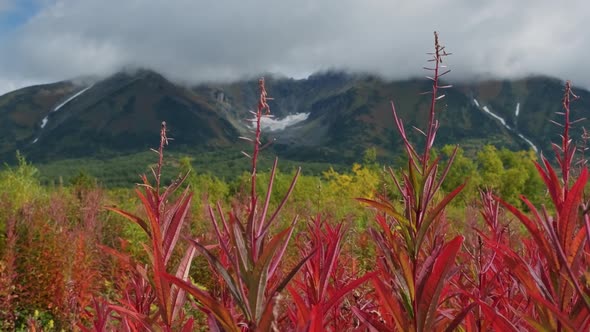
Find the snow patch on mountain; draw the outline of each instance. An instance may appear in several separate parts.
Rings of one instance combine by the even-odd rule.
[[[528,144],[529,144],[536,153],[538,153],[538,149],[533,143],[533,142],[528,139],[523,135],[519,133],[517,135],[522,139]]]
[[[83,89],[67,99],[63,102],[54,108],[53,112],[55,112],[70,102],[74,99],[78,97],[88,90],[94,86],[92,85],[91,85],[86,88]]]
[[[50,113],[56,112],[57,111],[70,102],[81,95],[85,92],[92,88],[94,84],[91,84],[91,85],[81,90],[70,97],[63,102],[56,106]],[[45,128],[49,120],[49,115],[48,115],[43,118],[41,123],[40,126],[41,129]],[[31,143],[34,144],[38,141],[39,137],[38,137]]]
[[[90,85],[70,97],[63,102],[56,106],[50,113],[56,112],[57,111],[70,102],[81,95],[88,90],[94,86]],[[40,127],[42,129],[47,125],[49,118],[49,114],[42,119],[42,121]]]
[[[482,110],[491,116],[496,119],[505,127],[510,130],[512,129],[506,122],[503,118],[489,110],[489,109],[487,106],[483,106]]]
[[[304,121],[309,117],[310,113],[297,113],[291,114],[285,117],[280,119],[276,119],[272,117],[263,116],[261,120],[261,127],[270,131],[278,131],[283,130],[288,127]]]
[[[532,141],[519,132],[518,132],[517,128],[513,128],[508,125],[507,124],[504,118],[492,112],[487,106],[479,107],[478,101],[474,98],[474,102],[476,106],[486,113],[500,122],[503,126],[509,130],[514,132],[520,138],[524,141],[537,153],[539,152],[538,147],[534,145]],[[515,111],[515,116],[518,117],[520,110],[520,103],[517,103]]]

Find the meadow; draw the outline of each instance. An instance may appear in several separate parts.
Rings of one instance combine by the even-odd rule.
[[[129,171],[148,170],[135,188],[109,187],[83,172],[60,183],[47,184],[37,167],[18,154],[18,164],[0,171],[0,330],[63,331],[589,331],[590,327],[590,206],[586,193],[588,178],[584,140],[571,136],[570,104],[577,98],[568,81],[563,90],[561,136],[556,138],[551,157],[539,156],[533,151],[516,152],[486,144],[473,156],[467,156],[460,147],[435,145],[444,91],[450,88],[440,81],[448,72],[444,60],[448,55],[435,33],[434,49],[427,69],[433,86],[424,96],[430,99],[429,118],[420,143],[410,142],[404,122],[397,114],[393,100],[391,121],[401,136],[404,153],[396,166],[379,165],[374,148],[369,150],[349,169],[326,168],[320,175],[306,174],[292,165],[281,169],[281,161],[264,156],[266,143],[259,121],[272,112],[263,78],[259,82],[260,97],[252,120],[257,124],[251,137],[242,138],[251,148],[238,160],[249,170],[225,180],[194,167],[199,156],[169,156],[166,123],[162,123],[159,147],[141,157],[147,163]]]

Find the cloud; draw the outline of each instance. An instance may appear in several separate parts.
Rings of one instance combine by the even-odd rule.
[[[160,72],[170,78],[191,83],[213,80],[230,80],[267,72],[281,73],[289,76],[304,77],[319,70],[338,69],[378,73],[392,80],[421,75],[427,57],[424,53],[432,48],[432,30],[440,31],[442,41],[454,55],[448,59],[454,80],[493,76],[510,78],[533,74],[543,74],[571,80],[575,83],[590,87],[590,63],[585,58],[590,50],[585,33],[585,24],[590,18],[590,3],[584,0],[569,1],[567,5],[558,2],[541,0],[492,0],[488,1],[444,0],[403,1],[399,0],[274,0],[145,0],[54,0],[46,1],[38,13],[0,42],[0,77],[7,82],[50,81],[85,75],[107,75],[127,66],[147,67]]]
[[[15,0],[0,0],[0,14],[13,10],[15,7]]]

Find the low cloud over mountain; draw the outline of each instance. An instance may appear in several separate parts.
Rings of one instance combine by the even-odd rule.
[[[193,83],[208,81],[231,80],[271,72],[297,77],[305,77],[311,73],[332,68],[381,74],[390,79],[402,79],[422,75],[421,69],[431,48],[433,29],[439,30],[444,43],[455,54],[449,58],[454,80],[488,77],[512,78],[535,73],[570,79],[583,86],[590,87],[589,62],[584,59],[589,50],[584,27],[590,16],[590,3],[580,0],[566,4],[534,0],[513,1],[507,0],[480,1],[460,0],[392,1],[378,0],[360,1],[352,0],[218,1],[172,0],[126,1],[112,0],[0,0],[0,54],[0,93],[22,86],[87,75],[108,75],[128,66],[154,69],[172,80]]]

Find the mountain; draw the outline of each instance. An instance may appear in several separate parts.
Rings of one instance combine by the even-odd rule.
[[[0,154],[13,154],[17,148],[34,160],[49,160],[76,157],[92,156],[103,153],[112,154],[143,151],[157,144],[159,127],[162,121],[167,121],[176,147],[194,146],[208,147],[228,145],[236,140],[239,131],[204,98],[183,87],[173,84],[157,73],[143,70],[135,73],[120,73],[101,81],[80,86],[64,82],[22,89],[0,97],[0,122],[3,126],[0,136]]]
[[[246,120],[257,101],[258,87],[256,80],[192,86],[177,84],[150,70],[138,70],[133,72],[124,72],[90,83],[61,82],[29,87],[0,96],[0,158],[11,161],[17,148],[31,160],[44,162],[70,158],[108,157],[145,151],[158,144],[158,134],[161,121],[166,121],[173,141],[170,148],[182,151],[195,152],[237,147],[239,136],[249,135],[250,124]],[[266,81],[267,90],[273,99],[270,104],[274,118],[264,120],[268,127],[265,133],[266,139],[276,139],[273,148],[278,155],[290,160],[308,162],[349,163],[359,159],[366,147],[376,147],[381,158],[391,159],[399,149],[401,141],[394,126],[390,102],[394,101],[397,110],[413,138],[419,141],[422,136],[410,127],[425,128],[430,98],[419,93],[430,89],[430,81],[418,79],[388,81],[374,76],[336,72],[324,72],[300,80],[270,77]],[[485,142],[516,149],[537,148],[547,152],[551,141],[558,138],[558,128],[548,120],[561,121],[555,113],[560,111],[563,82],[549,77],[531,77],[518,80],[495,80],[459,84],[445,91],[446,96],[439,104],[440,129],[437,144],[458,143],[474,152]],[[574,118],[579,118],[589,108],[590,92],[582,89],[574,89],[581,99],[573,104]]]
[[[302,80],[282,79],[267,79],[267,90],[275,98],[270,105],[277,117],[284,117],[290,114],[309,114],[305,120],[276,133],[269,133],[277,139],[274,145],[276,152],[290,159],[348,163],[359,159],[365,149],[369,147],[377,147],[381,156],[389,157],[400,149],[401,141],[394,124],[390,102],[393,101],[413,140],[420,141],[423,137],[411,127],[425,128],[430,102],[429,96],[419,94],[430,89],[430,81],[423,79],[412,79],[401,81],[389,81],[368,75],[350,75],[337,72],[328,72],[314,75]],[[437,140],[438,144],[461,144],[465,149],[475,151],[484,144],[489,143],[514,149],[536,149],[549,152],[551,142],[559,138],[560,129],[550,121],[563,122],[555,112],[560,112],[564,82],[550,77],[529,77],[517,80],[494,80],[457,84],[452,88],[444,91],[445,97],[439,104],[438,112],[441,125]],[[199,93],[221,95],[228,105],[232,105],[236,115],[245,114],[247,105],[256,105],[256,82],[251,81],[216,86],[206,85],[198,88]],[[589,110],[590,94],[586,89],[574,88],[580,99],[572,104],[573,119],[583,118],[583,110]],[[575,132],[580,138],[582,121]]]

